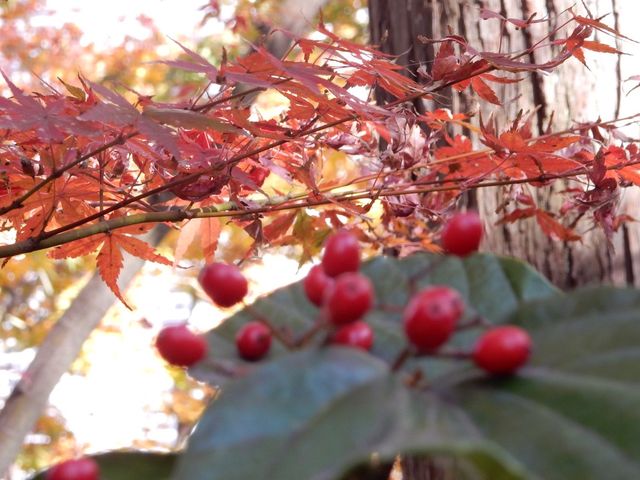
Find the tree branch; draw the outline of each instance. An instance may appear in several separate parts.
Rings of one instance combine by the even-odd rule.
[[[239,209],[235,203],[229,202],[204,208],[187,210],[172,210],[161,212],[153,212],[124,216],[68,231],[39,240],[29,239],[0,247],[0,258],[7,258],[17,255],[50,248],[94,235],[133,225],[145,223],[178,222],[192,218],[234,217],[279,211],[299,209],[343,202],[391,196],[460,190],[463,183],[469,182],[470,178],[457,178],[459,179],[439,180],[418,184],[414,183],[369,191],[342,192],[338,194],[312,198],[308,196],[297,200],[285,199],[269,200],[256,207],[243,209]],[[464,189],[469,190],[491,187],[540,182],[574,177],[588,173],[574,170],[560,174],[544,174],[529,178],[486,181],[464,186]],[[616,166],[608,167],[608,172],[640,164],[640,160]],[[442,185],[450,182],[454,185]]]

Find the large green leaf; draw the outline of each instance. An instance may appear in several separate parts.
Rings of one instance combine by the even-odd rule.
[[[206,478],[226,480],[245,478],[312,479],[338,479],[358,468],[367,468],[373,458],[386,463],[399,453],[434,458],[454,459],[455,479],[463,479],[626,480],[640,477],[640,291],[610,288],[587,289],[568,294],[560,293],[527,266],[514,260],[481,255],[463,259],[419,255],[400,260],[380,258],[366,264],[363,270],[375,284],[378,306],[366,318],[375,328],[376,340],[372,354],[315,345],[304,351],[291,354],[277,347],[268,360],[252,368],[248,377],[227,383],[220,398],[206,411],[177,470],[175,480]],[[465,361],[428,357],[412,359],[401,372],[391,372],[388,365],[405,346],[399,311],[390,307],[406,305],[411,284],[416,288],[439,282],[457,287],[468,303],[467,319],[479,314],[494,324],[518,323],[530,332],[535,345],[531,362],[516,377],[494,380]],[[312,325],[316,311],[305,299],[299,283],[259,301],[254,308],[273,322],[300,331]],[[220,362],[247,367],[236,359],[232,339],[240,324],[252,317],[243,311],[210,335],[213,355],[209,367]],[[456,335],[451,344],[468,351],[480,332],[467,329]],[[418,388],[407,388],[407,378],[419,369],[428,381]],[[207,365],[198,372],[207,375]]]
[[[464,408],[487,437],[509,451],[524,464],[535,478],[554,479],[621,479],[640,478],[640,300],[640,291],[606,287],[586,289],[523,305],[507,320],[523,325],[531,334],[536,348],[531,363],[517,378],[501,381],[488,381],[478,375],[460,383],[453,389],[457,404]]]
[[[100,480],[169,480],[177,455],[128,451],[118,451],[91,456],[100,465]],[[35,476],[32,480],[45,480],[47,471],[43,471]]]
[[[352,349],[334,348],[307,350],[286,356],[263,366],[244,379],[228,384],[214,406],[207,411],[190,439],[187,451],[180,459],[174,478],[196,480],[237,480],[264,478],[283,480],[333,479],[358,464],[368,463],[373,452],[382,461],[390,462],[399,451],[439,455],[458,456],[488,480],[494,478],[515,479],[522,478],[519,467],[497,448],[482,439],[461,410],[449,406],[434,394],[424,395],[406,388],[398,377],[389,375],[387,366],[373,357]]]

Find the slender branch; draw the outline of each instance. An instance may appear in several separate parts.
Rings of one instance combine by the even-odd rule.
[[[213,173],[220,168],[229,168],[244,159],[329,128],[357,119],[357,115],[353,114],[329,123],[300,132],[288,139],[278,140],[233,157],[222,166],[213,167],[211,171],[194,173],[138,195],[132,196],[110,206],[101,211],[72,223],[42,234],[38,238],[0,247],[0,258],[42,249],[133,224],[152,222],[176,222],[191,218],[222,216],[235,216],[281,210],[302,208],[336,202],[372,198],[372,191],[350,192],[319,199],[311,199],[298,203],[284,202],[280,204],[267,203],[250,209],[232,210],[233,207],[215,209],[156,212],[128,216],[97,223],[84,228],[77,228],[96,220],[101,220],[104,216],[150,196],[192,181],[205,173]],[[136,131],[119,137],[84,155],[55,172],[9,205],[0,209],[0,215],[20,206],[28,198],[47,184],[81,162],[140,133]],[[404,186],[382,189],[375,194],[380,197],[413,193],[424,193],[457,190],[458,186],[446,186],[441,184],[467,182],[471,179],[453,179],[422,182],[421,187],[414,183],[408,188]],[[543,175],[533,178],[514,180],[480,182],[466,187],[471,189],[495,186],[534,182],[575,176],[579,173],[573,171],[566,174],[554,175]],[[450,81],[396,100],[387,104],[386,108],[431,94],[457,83],[459,79]],[[472,152],[439,160],[437,163],[451,162],[456,157],[462,158],[491,152],[490,148],[477,152]],[[472,73],[469,78],[495,70],[494,66],[488,65]],[[428,185],[440,185],[433,188],[424,188]],[[232,97],[228,97],[219,101],[226,101]]]
[[[458,331],[479,328],[489,328],[493,325],[483,317],[480,315],[478,315],[464,323],[461,323],[456,326],[456,331]]]
[[[472,357],[472,353],[468,351],[464,350],[438,350],[434,352],[430,352],[420,353],[416,356],[423,357],[431,357],[452,359],[459,360],[468,360]]]
[[[235,156],[230,159],[221,166],[215,166],[203,172],[196,172],[183,177],[181,179],[168,182],[161,186],[126,199],[121,202],[85,218],[59,228],[42,234],[41,238],[45,239],[75,228],[100,218],[124,207],[148,197],[168,190],[174,187],[189,183],[204,174],[210,174],[222,169],[230,167],[247,158],[254,156],[282,145],[336,126],[359,119],[360,118],[354,113],[328,123],[300,132],[288,139],[283,139],[269,143],[263,146]],[[87,159],[105,150],[139,134],[136,130],[126,136],[122,136],[77,159],[45,179],[41,183],[6,207],[6,211],[0,210],[0,215],[14,208],[21,206],[23,201],[45,185],[61,175],[66,171]],[[388,103],[385,107],[389,108],[406,102],[410,102],[444,89],[460,81],[461,80],[453,80],[437,85],[430,89],[426,89]],[[494,66],[487,66],[468,76],[470,78],[495,70]]]
[[[68,231],[102,217],[108,214],[121,209],[129,204],[137,202],[143,199],[181,185],[189,183],[195,180],[204,174],[210,174],[223,169],[229,168],[243,160],[297,139],[301,136],[306,136],[331,127],[338,125],[347,121],[356,119],[355,115],[349,117],[345,117],[321,126],[313,128],[301,134],[290,139],[276,141],[235,156],[228,160],[221,166],[216,166],[209,170],[193,173],[185,176],[179,179],[168,182],[163,185],[124,200],[116,204],[101,211],[72,223],[51,231],[44,233],[43,238],[49,238],[64,232]]]
[[[203,104],[198,105],[191,108],[194,111],[201,112],[205,112],[212,108],[216,106],[238,98],[242,98],[252,94],[261,92],[266,90],[266,87],[255,87],[232,95],[207,102]],[[273,82],[269,88],[278,85],[291,81],[294,78],[289,77]]]
[[[279,211],[299,209],[356,200],[369,199],[375,196],[382,197],[404,195],[418,193],[430,193],[459,190],[463,188],[459,184],[469,182],[466,178],[444,180],[440,183],[453,183],[453,185],[427,186],[416,187],[412,184],[380,190],[374,192],[368,191],[343,192],[334,195],[321,197],[309,197],[294,201],[287,198],[259,202],[257,207],[241,209],[232,201],[204,208],[191,210],[172,210],[160,212],[153,212],[123,216],[93,224],[89,226],[66,231],[40,239],[29,239],[0,247],[0,259],[49,248],[98,234],[137,224],[165,222],[176,222],[196,218],[225,217],[237,217]],[[573,171],[560,174],[545,174],[529,178],[487,181],[465,186],[467,190],[491,187],[540,182],[575,177],[583,173]],[[640,163],[639,160],[617,166],[607,167],[608,171],[617,170]],[[112,207],[106,210],[112,211]]]

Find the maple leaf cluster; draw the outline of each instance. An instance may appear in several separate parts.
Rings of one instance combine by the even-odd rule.
[[[617,50],[590,39],[594,29],[623,37],[600,21],[571,14],[572,34],[552,42],[558,54],[543,64],[526,63],[526,53],[480,52],[456,34],[438,40],[422,39],[440,45],[433,65],[423,67],[420,79],[409,78],[391,56],[340,38],[321,24],[317,28],[323,39],[293,38],[290,50],[281,60],[257,45],[251,54],[230,62],[224,54],[218,66],[181,44],[185,57],[165,64],[202,75],[207,83],[197,96],[163,103],[134,92],[118,92],[79,76],[77,85],[63,84],[64,92],[45,84],[46,93],[26,93],[2,73],[11,95],[0,98],[0,229],[16,231],[15,243],[0,246],[0,258],[50,247],[51,258],[77,257],[98,251],[97,268],[108,286],[121,298],[116,281],[123,262],[122,251],[153,261],[172,263],[136,237],[161,221],[183,229],[176,254],[182,255],[190,242],[198,238],[208,259],[213,258],[224,217],[243,228],[254,240],[253,247],[294,243],[302,246],[304,259],[317,253],[326,235],[348,221],[369,225],[372,206],[383,205],[382,229],[362,229],[361,239],[376,245],[399,247],[404,254],[414,249],[433,249],[437,227],[466,190],[490,186],[506,186],[508,193],[500,222],[534,217],[544,232],[563,241],[579,240],[574,221],[588,213],[610,234],[628,217],[615,215],[620,188],[640,182],[638,145],[627,139],[615,141],[616,121],[584,124],[565,131],[533,136],[528,118],[521,114],[502,130],[493,119],[473,125],[468,115],[439,108],[420,114],[411,106],[414,99],[429,98],[450,87],[459,91],[471,88],[482,101],[501,104],[490,84],[517,82],[528,72],[553,69],[573,56],[584,62],[583,49],[615,54]],[[576,179],[576,187],[567,190],[562,211],[552,213],[537,206],[530,191],[559,178]],[[286,102],[286,109],[277,117],[266,119],[245,99],[264,90],[276,94]],[[355,174],[326,176],[323,167],[331,151],[347,155],[358,168]],[[382,89],[397,100],[378,106],[371,100],[374,89]],[[538,20],[508,20],[491,11],[481,15],[527,28]],[[461,134],[461,128],[477,132],[475,139]]]

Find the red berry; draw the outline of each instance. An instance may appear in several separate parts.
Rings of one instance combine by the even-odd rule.
[[[221,263],[212,263],[205,266],[201,271],[199,277],[199,281],[203,289],[216,305],[223,307],[229,307],[241,301],[247,293],[248,289],[248,284],[246,279],[237,266]]]
[[[531,349],[531,339],[528,333],[520,327],[512,326],[503,326],[494,328],[482,335],[476,344],[473,355],[473,360],[477,366],[490,373],[496,375],[507,375],[512,374],[525,364],[529,357]]]
[[[156,347],[161,356],[169,363],[173,365],[187,367],[191,366],[203,359],[207,355],[208,346],[206,340],[203,336],[195,334],[188,329],[186,325],[175,325],[164,328],[159,334],[156,340]]]
[[[374,334],[372,329],[365,321],[357,321],[343,326],[337,329],[330,339],[331,344],[337,344],[359,348],[368,352],[372,348]]]
[[[355,235],[347,231],[342,230],[330,236],[325,244],[325,248],[322,260],[322,266],[326,274],[331,277],[335,277],[346,272],[357,272],[360,265],[360,249],[358,241]]]
[[[368,312],[372,305],[374,292],[372,284],[368,278],[358,273],[349,272],[341,275],[336,279],[334,284],[327,290],[325,301],[328,313],[329,319],[334,325],[342,325],[359,319]]]
[[[458,292],[446,286],[433,286],[423,290],[415,295],[410,301],[404,312],[404,327],[407,339],[422,352],[435,350],[447,341],[455,330],[456,325],[464,310],[464,303]]]
[[[68,460],[58,464],[49,470],[46,476],[46,480],[97,480],[99,477],[99,465],[91,458],[84,457],[78,459]]]
[[[239,355],[246,360],[253,361],[259,360],[267,354],[270,348],[271,344],[272,335],[268,327],[259,321],[253,321],[244,325],[236,335],[236,345]]]
[[[478,250],[483,234],[483,228],[481,220],[477,213],[473,212],[467,212],[465,213],[459,213],[453,216],[445,225],[441,233],[442,246],[447,253],[459,256],[466,256]]]
[[[303,282],[304,290],[309,300],[314,304],[318,306],[322,305],[326,291],[335,282],[332,278],[326,275],[321,265],[317,265],[312,267]]]

